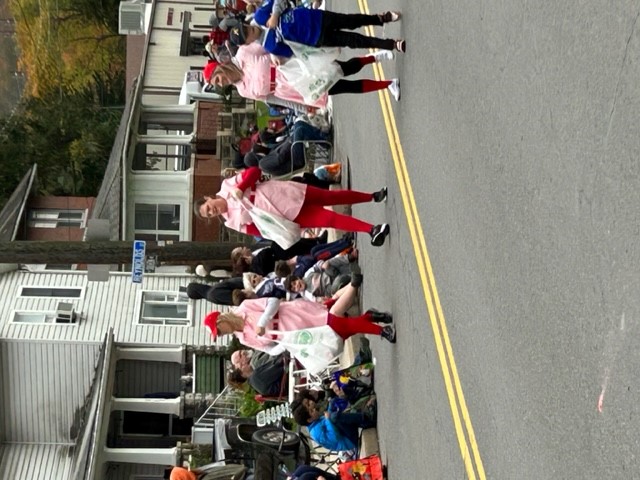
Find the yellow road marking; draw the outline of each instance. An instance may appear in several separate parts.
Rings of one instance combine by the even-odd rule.
[[[486,480],[486,476],[457,370],[445,320],[438,294],[422,228],[399,136],[388,90],[378,92],[394,165],[414,250],[435,342],[460,450],[468,478]],[[375,78],[380,81],[385,79],[384,73],[380,64],[374,62],[373,66]],[[369,14],[369,9],[367,0],[358,0],[360,11]],[[373,27],[365,27],[368,35],[373,36]],[[466,436],[462,426],[462,421],[466,430]],[[473,456],[469,454],[470,445]]]

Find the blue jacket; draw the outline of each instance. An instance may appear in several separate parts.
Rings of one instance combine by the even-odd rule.
[[[341,451],[356,449],[356,445],[348,438],[342,434],[331,420],[323,416],[322,416],[308,426],[308,430],[311,437],[318,444],[330,450]]]
[[[294,54],[282,39],[293,41],[297,43],[314,47],[318,45],[321,36],[323,19],[323,11],[318,9],[310,9],[302,7],[292,9],[288,9],[283,12],[280,17],[279,26],[277,30],[269,30],[265,35],[263,41],[263,46],[268,52],[278,56],[289,57]],[[274,0],[270,0],[256,10],[253,20],[257,24],[264,27],[271,14]]]

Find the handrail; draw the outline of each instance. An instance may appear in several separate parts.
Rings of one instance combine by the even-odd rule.
[[[227,385],[216,397],[209,407],[205,411],[198,420],[194,423],[194,427],[209,427],[210,425],[203,420],[206,418],[212,418],[233,416],[237,416],[243,397],[243,393],[236,390]]]

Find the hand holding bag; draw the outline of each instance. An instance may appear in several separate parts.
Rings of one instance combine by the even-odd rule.
[[[259,231],[262,237],[274,241],[282,248],[286,250],[300,240],[301,236],[301,229],[299,225],[289,220],[282,216],[264,210],[257,207],[244,198],[239,201],[243,207],[249,214],[254,224]]]
[[[294,56],[283,65],[279,66],[278,70],[283,74],[287,81],[303,98],[308,105],[315,105],[322,96],[326,94],[333,85],[344,76],[341,67],[335,62],[341,50],[337,48],[321,48],[311,47],[287,40],[287,45],[292,49]]]

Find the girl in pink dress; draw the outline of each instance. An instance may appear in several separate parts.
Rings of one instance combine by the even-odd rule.
[[[355,299],[357,289],[351,285],[343,295],[336,299],[328,311],[327,305],[302,299],[298,299],[288,302],[273,298],[247,299],[228,313],[212,312],[205,317],[204,324],[209,327],[214,337],[220,334],[234,334],[243,345],[274,355],[282,353],[285,349],[274,341],[275,337],[266,334],[266,330],[277,330],[281,332],[287,332],[328,325],[344,340],[355,334],[368,334],[377,335],[395,344],[395,328],[391,324],[393,320],[391,314],[370,310],[359,316],[346,318],[343,315]],[[388,324],[383,327],[374,322]]]
[[[283,73],[271,63],[271,57],[257,41],[239,47],[233,63],[218,66],[212,77],[212,83],[220,87],[232,84],[237,88],[238,92],[242,97],[280,105],[300,110],[307,105],[302,96],[287,80]],[[351,81],[339,79],[324,95],[320,96],[316,102],[309,106],[321,108],[326,107],[328,95],[332,95],[348,93],[365,93],[388,89],[396,100],[400,100],[400,89],[398,80],[376,80],[364,79]],[[347,61],[336,61],[345,76],[353,75],[361,70],[365,66],[384,59],[393,59],[393,53],[386,51],[382,51],[366,56],[353,58]]]
[[[390,231],[388,223],[373,225],[351,216],[338,213],[323,207],[338,205],[348,205],[373,201],[378,202],[385,201],[387,194],[386,186],[375,193],[368,193],[350,190],[326,190],[295,182],[271,180],[260,182],[261,170],[257,167],[250,167],[234,177],[223,180],[221,190],[213,197],[207,196],[194,202],[194,212],[201,218],[222,217],[226,226],[234,230],[254,236],[264,236],[252,222],[251,217],[239,200],[246,196],[255,206],[270,213],[278,215],[298,224],[302,228],[332,228],[349,232],[361,232],[370,234],[372,246],[382,246]]]

